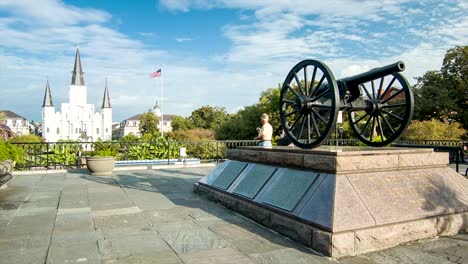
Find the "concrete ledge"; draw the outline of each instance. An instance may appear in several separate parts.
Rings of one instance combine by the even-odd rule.
[[[359,229],[343,232],[338,232],[334,233],[321,228],[267,208],[233,195],[230,195],[214,188],[197,182],[194,186],[194,191],[210,200],[217,202],[228,208],[254,220],[259,223],[318,251],[328,256],[336,257],[351,256],[392,247],[404,243],[416,240],[425,239],[445,235],[453,235],[462,232],[468,232],[468,212],[464,212],[432,217]]]
[[[360,173],[368,171],[405,170],[410,169],[421,168],[442,167],[447,166],[449,162],[448,153],[439,152],[435,152],[431,149],[426,148],[422,149],[408,148],[382,148],[358,147],[321,147],[314,149],[300,149],[293,147],[275,147],[271,148],[253,147],[243,147],[236,149],[231,149],[227,151],[227,159],[256,163],[261,163],[289,167],[293,167],[333,173]]]

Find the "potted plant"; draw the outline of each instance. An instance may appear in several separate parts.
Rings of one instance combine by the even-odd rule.
[[[115,165],[115,158],[118,152],[115,146],[108,142],[106,143],[98,141],[95,145],[95,150],[91,154],[91,156],[86,156],[86,164],[89,171],[91,175],[100,176],[112,175],[112,171]]]

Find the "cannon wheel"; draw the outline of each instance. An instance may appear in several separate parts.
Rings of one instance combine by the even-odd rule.
[[[286,135],[293,144],[301,148],[312,148],[318,146],[329,137],[336,123],[339,106],[339,96],[337,83],[330,69],[322,62],[315,60],[304,60],[295,65],[287,76],[282,86],[280,98],[280,113],[281,123]]]
[[[350,124],[355,134],[361,141],[370,146],[374,146],[378,147],[387,145],[398,139],[406,130],[412,119],[414,106],[414,97],[410,86],[404,76],[399,73],[395,73],[366,83],[360,84],[359,87],[363,96],[369,103],[370,107],[365,110],[357,110],[349,109],[348,114]]]

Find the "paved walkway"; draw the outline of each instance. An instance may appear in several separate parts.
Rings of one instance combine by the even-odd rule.
[[[194,168],[115,172],[112,177],[96,177],[78,173],[39,175],[17,175],[10,183],[8,189],[0,191],[0,263],[42,263],[217,263],[365,263],[468,263],[468,235],[461,235],[402,246],[379,252],[338,260],[324,257],[292,241],[193,193],[192,185],[209,172],[213,167]]]

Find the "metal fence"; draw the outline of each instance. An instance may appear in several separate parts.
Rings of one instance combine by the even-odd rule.
[[[203,162],[215,161],[226,158],[226,150],[247,146],[254,146],[258,143],[253,140],[198,141],[182,141],[160,140],[145,142],[140,141],[136,142],[54,142],[32,143],[11,143],[22,149],[22,157],[16,164],[16,169],[21,170],[51,169],[78,168],[85,164],[85,157],[94,151],[101,150],[112,150],[116,156],[116,160],[167,160],[168,164],[171,159],[176,159],[180,158],[180,149],[185,147],[187,157],[199,159]],[[439,147],[445,146],[450,148],[434,148],[443,151],[450,151],[451,147],[460,150],[461,160],[462,162],[464,157],[463,146],[468,146],[467,142],[451,140],[415,140],[413,141],[403,140],[396,142],[396,146],[403,144],[408,146],[417,147],[426,147],[430,146]],[[329,139],[322,145],[355,146],[365,146],[358,139]]]
[[[11,143],[22,149],[22,156],[16,164],[15,168],[19,170],[55,169],[72,168],[79,168],[85,164],[85,157],[101,150],[110,150],[116,156],[116,160],[168,160],[180,158],[179,152],[181,148],[185,148],[187,157],[199,159],[203,162],[215,161],[226,158],[226,150],[246,146],[254,146],[258,143],[253,140],[200,141],[183,141],[159,140],[144,142],[140,141],[136,142],[52,142],[30,143]]]

